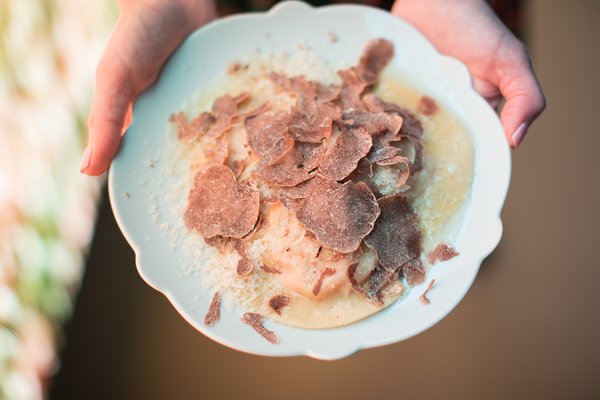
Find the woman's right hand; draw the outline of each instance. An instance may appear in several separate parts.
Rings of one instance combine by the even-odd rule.
[[[90,175],[99,175],[106,171],[116,154],[122,135],[130,120],[131,105],[137,95],[154,82],[166,60],[192,31],[215,18],[217,14],[215,5],[212,0],[191,1],[187,0],[119,0],[119,19],[97,68],[95,89],[87,122],[88,130],[88,146],[83,156],[80,168],[81,172]]]

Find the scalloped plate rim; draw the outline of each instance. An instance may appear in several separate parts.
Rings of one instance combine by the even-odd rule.
[[[450,313],[464,297],[470,288],[479,270],[481,263],[495,248],[501,239],[502,231],[501,211],[506,198],[510,182],[511,168],[510,153],[506,144],[507,165],[508,169],[504,185],[502,189],[502,197],[495,215],[496,231],[493,238],[482,244],[485,248],[475,249],[479,255],[468,281],[462,290],[456,294],[454,301],[446,306],[437,316],[421,326],[408,332],[384,339],[355,345],[348,349],[332,354],[327,354],[307,348],[303,350],[289,351],[280,351],[274,346],[273,351],[264,352],[253,349],[251,345],[241,344],[222,337],[203,326],[198,326],[197,322],[186,314],[176,298],[167,287],[161,287],[161,283],[155,282],[145,272],[143,262],[143,237],[138,237],[130,231],[118,205],[121,199],[117,198],[117,192],[112,184],[115,179],[115,169],[111,167],[108,178],[109,196],[115,218],[126,239],[136,254],[136,267],[141,277],[150,286],[164,295],[183,318],[202,334],[230,348],[251,354],[275,356],[299,356],[303,355],[324,360],[333,360],[346,357],[362,349],[378,347],[398,342],[409,338],[430,328]],[[354,9],[358,11],[378,12],[387,17],[392,17],[388,12],[367,6],[351,4],[343,5],[332,5],[315,8],[305,3],[296,1],[285,1],[277,4],[267,12],[260,12],[246,13],[225,17],[211,22],[191,33],[184,43],[224,22],[248,18],[255,18],[276,17],[278,12],[287,8],[301,6],[318,13],[325,12],[335,9]],[[432,47],[426,50],[435,57],[449,63],[460,70],[461,75],[466,75],[469,85],[465,88],[469,96],[476,96],[484,101],[475,90],[472,85],[471,77],[465,64],[455,58],[439,53],[420,32],[413,28],[415,34]],[[135,129],[136,101],[133,108],[132,119],[129,130]]]

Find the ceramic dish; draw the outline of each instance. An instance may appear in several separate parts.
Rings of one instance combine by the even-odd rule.
[[[189,37],[168,61],[156,84],[140,95],[133,106],[133,121],[124,138],[121,150],[111,166],[109,177],[110,199],[118,224],[135,252],[138,271],[148,284],[165,295],[181,315],[200,332],[219,343],[244,352],[274,356],[305,355],[320,359],[339,359],[362,349],[398,342],[417,334],[437,323],[457,305],[471,286],[482,260],[497,246],[502,232],[500,213],[508,189],[510,174],[510,154],[500,122],[492,109],[473,89],[468,69],[459,61],[441,54],[414,28],[386,12],[365,6],[343,5],[314,8],[300,2],[284,2],[266,13],[246,14],[220,19],[198,30]],[[461,209],[462,226],[455,243],[461,256],[431,268],[428,281],[436,278],[435,290],[429,292],[430,305],[424,306],[417,301],[425,286],[415,288],[401,301],[359,322],[335,329],[311,330],[288,327],[265,319],[264,326],[280,335],[280,343],[274,346],[241,322],[242,310],[222,308],[220,322],[210,328],[203,324],[213,293],[201,288],[198,275],[183,272],[188,255],[181,249],[169,247],[172,241],[161,228],[169,224],[167,205],[159,200],[169,179],[161,165],[152,165],[153,160],[159,160],[164,148],[169,116],[180,111],[184,102],[191,97],[213,77],[224,72],[231,61],[258,48],[264,55],[293,51],[301,42],[327,60],[344,59],[356,64],[367,42],[374,38],[385,38],[393,42],[397,54],[391,64],[399,81],[438,101],[461,122],[470,134],[474,146],[475,168],[470,200]],[[339,38],[334,44],[330,40],[329,32]]]

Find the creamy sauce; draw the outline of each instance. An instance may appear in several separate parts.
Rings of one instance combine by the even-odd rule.
[[[454,117],[440,106],[435,114],[429,117],[416,113],[417,105],[422,95],[410,88],[388,80],[383,80],[373,92],[386,101],[394,103],[412,112],[417,116],[424,126],[425,170],[409,179],[407,183],[411,188],[405,192],[412,204],[420,214],[419,225],[424,234],[424,247],[426,252],[432,250],[440,239],[439,235],[444,229],[446,224],[469,196],[473,175],[474,158],[472,145],[467,131]]]

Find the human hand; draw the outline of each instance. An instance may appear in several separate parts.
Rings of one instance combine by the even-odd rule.
[[[164,63],[179,45],[193,30],[218,16],[213,0],[118,0],[120,16],[96,71],[96,84],[87,123],[89,136],[87,148],[83,156],[80,168],[81,172],[90,175],[100,175],[107,169],[116,153],[124,130],[130,121],[131,105],[136,96],[155,81]]]
[[[546,104],[544,96],[534,74],[529,56],[525,47],[502,23],[483,0],[396,0],[391,12],[396,16],[408,22],[424,34],[441,53],[455,57],[465,63],[472,75],[474,88],[496,109],[503,95],[507,102],[502,109],[501,118],[507,140],[511,147],[516,148],[521,142],[528,128],[544,109]]]

